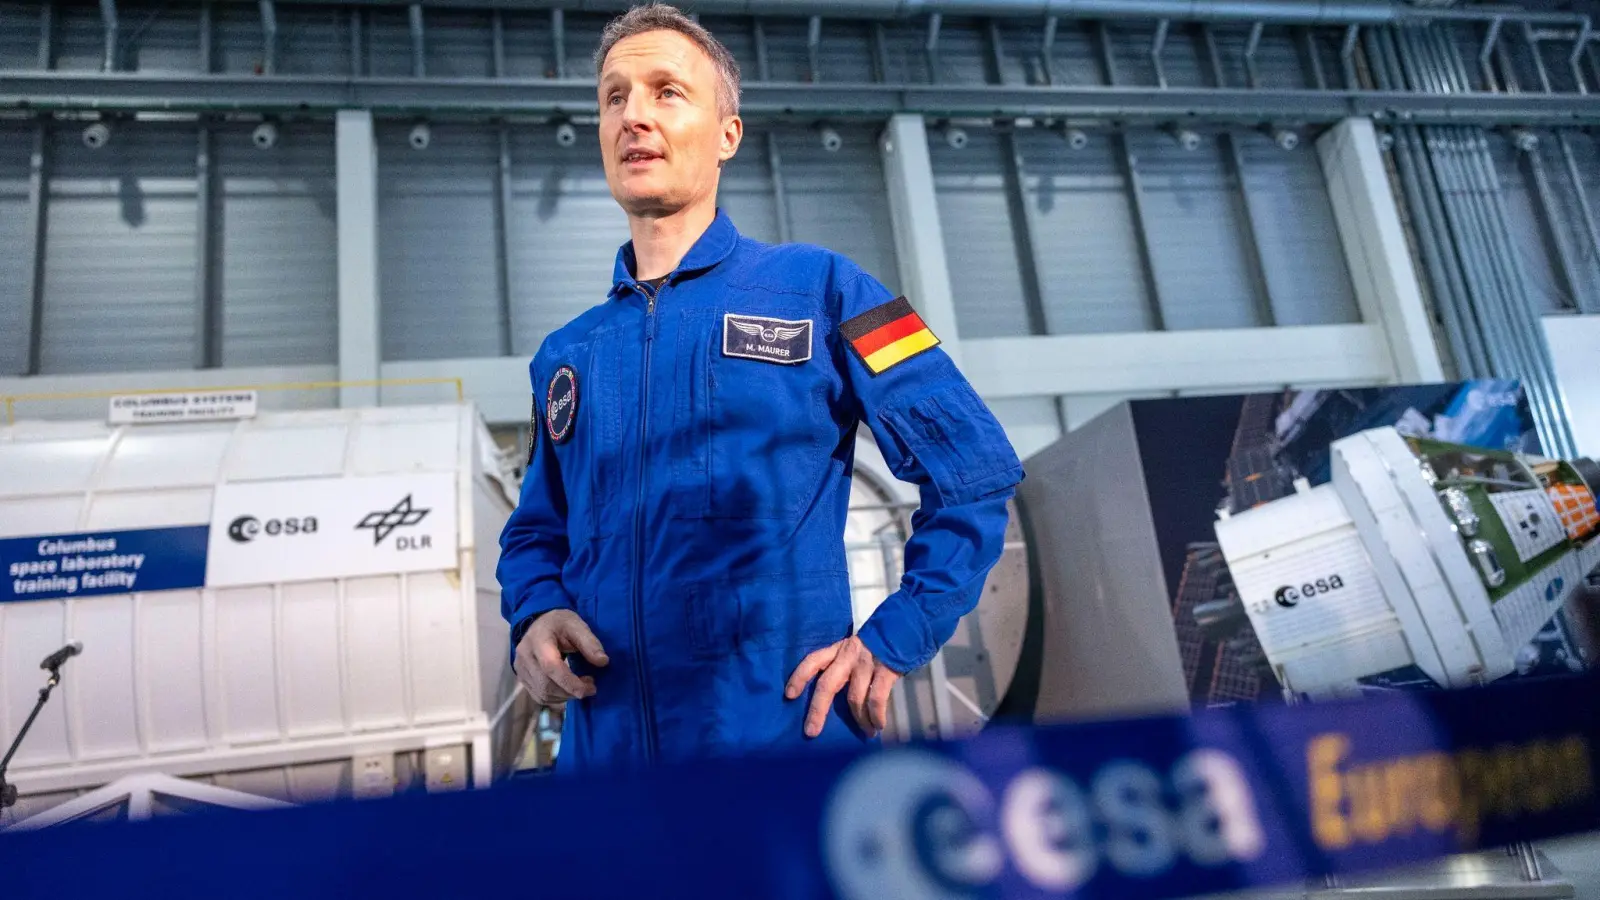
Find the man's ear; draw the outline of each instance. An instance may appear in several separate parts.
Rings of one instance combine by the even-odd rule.
[[[721,145],[719,149],[719,165],[725,163],[735,156],[741,144],[744,132],[742,119],[736,115],[725,117],[722,121],[722,128]]]

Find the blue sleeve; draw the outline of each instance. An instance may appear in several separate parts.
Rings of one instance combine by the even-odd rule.
[[[953,634],[961,618],[976,606],[989,572],[1001,556],[1008,519],[1007,503],[1023,477],[1023,469],[1001,426],[958,369],[922,325],[906,298],[896,298],[873,278],[845,264],[835,290],[842,370],[862,416],[895,477],[919,487],[920,507],[912,517],[913,534],[905,546],[904,573],[898,587],[862,626],[858,636],[877,658],[897,672],[909,672],[926,664]]]
[[[561,582],[561,572],[569,554],[566,499],[554,447],[544,425],[542,412],[538,405],[539,391],[535,389],[530,428],[531,453],[518,502],[500,536],[501,555],[495,572],[501,588],[501,613],[511,627],[511,656],[514,662],[516,641],[526,624],[539,614],[556,608],[576,608]],[[537,356],[530,368],[530,377],[536,379],[539,363]]]

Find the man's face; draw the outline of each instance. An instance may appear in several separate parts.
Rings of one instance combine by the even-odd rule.
[[[721,116],[716,98],[720,79],[714,63],[693,41],[674,31],[660,30],[634,35],[616,43],[606,57],[599,80],[600,140],[607,182],[616,201],[631,215],[654,217],[668,216],[703,198],[715,198],[720,163],[735,154],[742,136],[742,123],[737,116]]]

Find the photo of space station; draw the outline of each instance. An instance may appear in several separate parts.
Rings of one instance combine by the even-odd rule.
[[[1479,381],[1459,385],[1252,395],[1204,404],[1208,411],[1237,420],[1225,459],[1219,461],[1220,489],[1210,534],[1185,535],[1171,606],[1186,682],[1196,704],[1340,696],[1385,688],[1459,687],[1509,678],[1578,672],[1594,658],[1576,608],[1591,601],[1600,549],[1594,494],[1600,468],[1586,458],[1560,460],[1541,457],[1522,393],[1513,382]],[[1157,491],[1195,504],[1203,499],[1197,492]],[[1141,412],[1157,419],[1163,411],[1158,401]],[[1154,480],[1162,460],[1145,460]],[[1180,401],[1187,419],[1195,415],[1194,405]]]

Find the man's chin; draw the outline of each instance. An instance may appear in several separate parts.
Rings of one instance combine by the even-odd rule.
[[[644,192],[630,193],[615,196],[618,203],[628,215],[641,218],[660,218],[669,216],[681,210],[686,205],[681,199],[665,193]]]

